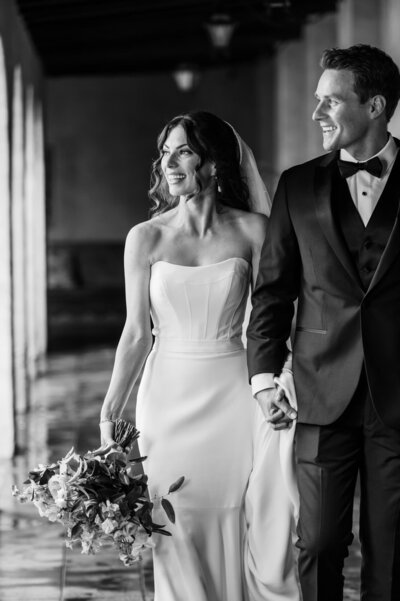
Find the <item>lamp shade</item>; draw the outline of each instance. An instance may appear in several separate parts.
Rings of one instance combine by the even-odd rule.
[[[217,49],[224,49],[228,47],[235,29],[236,25],[229,14],[221,13],[213,14],[205,24],[205,25],[210,37],[212,45]]]
[[[188,92],[192,90],[198,82],[199,76],[198,71],[195,66],[186,64],[182,64],[176,68],[172,75],[179,90],[183,92]]]

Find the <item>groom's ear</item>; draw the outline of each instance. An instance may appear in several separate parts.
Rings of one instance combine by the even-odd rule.
[[[370,99],[370,115],[371,119],[375,119],[379,117],[384,113],[386,106],[386,100],[384,96],[380,95],[376,95]]]
[[[211,174],[212,176],[216,176],[217,172],[216,165],[214,162],[211,162]]]

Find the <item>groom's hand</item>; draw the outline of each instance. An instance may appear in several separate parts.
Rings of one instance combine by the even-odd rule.
[[[291,406],[288,401],[282,388],[277,387],[261,390],[255,395],[266,419],[271,425],[272,429],[279,430],[290,428],[293,420],[297,417],[297,413]]]

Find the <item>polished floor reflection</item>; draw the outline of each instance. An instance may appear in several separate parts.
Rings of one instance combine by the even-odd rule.
[[[147,556],[140,566],[125,569],[110,547],[95,556],[84,556],[77,550],[72,551],[64,547],[61,526],[51,524],[39,518],[35,508],[18,503],[11,495],[12,483],[22,484],[29,470],[38,464],[54,460],[64,455],[73,445],[80,453],[98,446],[98,414],[109,381],[114,352],[108,349],[77,353],[49,356],[47,374],[36,382],[32,396],[32,408],[27,418],[19,417],[22,435],[18,456],[12,461],[0,462],[0,583],[0,601],[73,601],[93,599],[100,601],[153,601],[150,557]],[[356,537],[346,567],[346,586],[345,601],[359,600],[359,545]],[[133,419],[134,409],[132,405],[126,409],[126,418]],[[354,511],[358,514],[358,503]]]

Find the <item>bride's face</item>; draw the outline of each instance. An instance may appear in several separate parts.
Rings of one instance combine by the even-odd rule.
[[[196,177],[201,181],[203,192],[214,183],[215,167],[207,160],[197,172],[196,169],[200,163],[200,159],[199,155],[192,151],[187,142],[186,132],[182,126],[179,125],[171,130],[162,148],[162,154],[161,167],[169,187],[169,191],[172,196],[185,196],[195,194],[198,190],[198,183]]]

